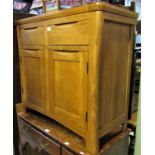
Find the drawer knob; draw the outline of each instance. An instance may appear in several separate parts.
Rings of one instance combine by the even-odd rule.
[[[40,143],[40,145],[44,150],[49,144],[50,143],[42,144]]]
[[[27,128],[23,130],[24,134],[26,134],[29,130],[29,128]]]
[[[44,149],[50,144],[48,143],[44,144],[40,143],[42,142],[42,138],[38,138],[40,139],[38,140],[40,144],[40,146]]]

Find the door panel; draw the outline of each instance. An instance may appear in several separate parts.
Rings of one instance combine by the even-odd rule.
[[[51,107],[51,112],[61,121],[70,125],[70,127],[74,126],[82,128],[86,128],[86,123],[87,101],[87,52],[82,51],[62,50],[58,50],[52,49],[54,50],[49,50],[48,54],[49,58],[49,84],[51,84],[49,92],[52,94],[50,99]]]
[[[34,105],[38,107],[43,107],[45,103],[45,81],[44,64],[44,55],[43,50],[33,49],[29,49],[27,50],[23,50],[23,65],[24,73],[23,71],[24,85],[24,97],[25,95],[24,102],[25,102],[31,106],[31,105],[33,106]]]

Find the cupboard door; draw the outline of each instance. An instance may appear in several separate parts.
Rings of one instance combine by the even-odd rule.
[[[44,64],[44,52],[43,50],[35,49],[26,49],[24,50],[23,51],[23,80],[24,96],[24,100],[23,102],[34,108],[36,107],[41,108],[45,106],[45,81]]]
[[[55,118],[72,129],[73,128],[80,128],[85,129],[86,127],[86,123],[87,101],[87,52],[81,51],[74,51],[70,50],[49,50],[48,54],[49,80],[49,96],[51,106],[50,107],[51,112],[54,114]]]

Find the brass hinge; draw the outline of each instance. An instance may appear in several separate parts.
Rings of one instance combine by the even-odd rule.
[[[86,123],[88,120],[88,113],[86,111]]]
[[[87,66],[87,75],[88,73],[88,62],[86,68]]]

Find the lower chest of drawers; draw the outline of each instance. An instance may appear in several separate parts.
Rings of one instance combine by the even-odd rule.
[[[50,138],[47,136],[43,134],[32,126],[24,121],[20,119],[18,121],[19,126],[20,142],[20,151],[21,155],[74,155],[77,153],[74,153],[63,146]]]

